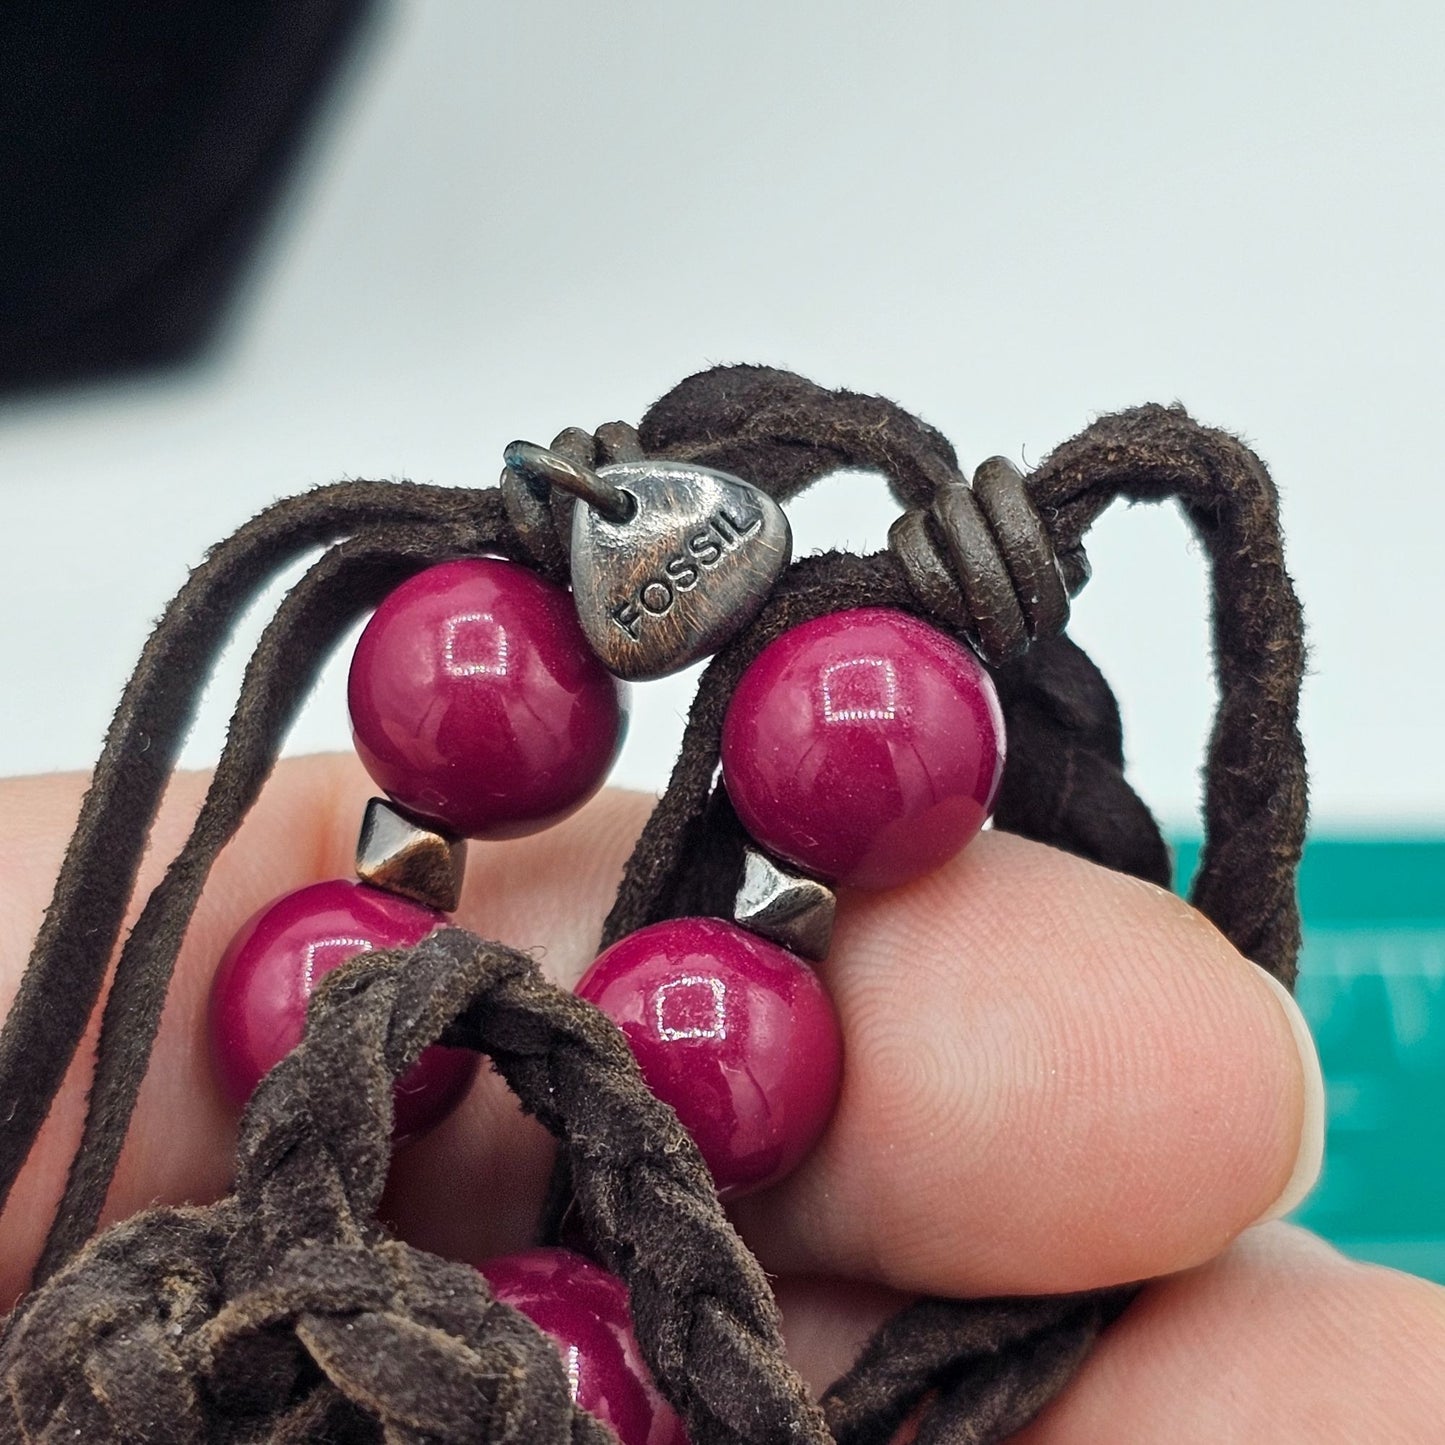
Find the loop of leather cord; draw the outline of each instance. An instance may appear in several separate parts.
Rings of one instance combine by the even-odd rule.
[[[459,553],[493,551],[560,568],[569,517],[563,500],[356,482],[279,504],[215,551],[167,611],[124,695],[0,1051],[0,1085],[24,1105],[0,1124],[0,1197],[13,1181],[94,1004],[159,798],[211,661],[242,604],[292,555],[344,536],[289,597],[256,650],[220,767],[193,833],[131,932],[103,1023],[91,1115],[44,1263],[57,1273],[11,1316],[0,1360],[14,1414],[0,1417],[0,1439],[94,1430],[87,1438],[139,1438],[117,1424],[116,1400],[149,1401],[175,1439],[453,1440],[488,1439],[602,1439],[558,1394],[549,1355],[521,1336],[451,1267],[386,1241],[371,1219],[389,1144],[389,1080],[423,1032],[462,1010],[455,1040],[489,1051],[519,1094],[564,1139],[580,1216],[600,1255],[631,1282],[642,1346],[667,1393],[687,1412],[695,1443],[827,1438],[781,1358],[770,1295],[745,1250],[715,1234],[711,1190],[656,1163],[658,1140],[676,1141],[676,1117],[648,1097],[603,1087],[613,1065],[584,1005],[543,998],[494,1018],[506,988],[492,988],[483,1018],[456,991],[472,963],[506,972],[510,951],[469,939],[412,952],[402,975],[351,964],[317,1009],[371,1022],[330,1033],[315,1022],[301,1051],[271,1076],[248,1117],[236,1196],[209,1211],[165,1211],[122,1226],[70,1257],[93,1224],[128,1123],[186,921],[215,855],[254,801],[309,678],[354,615],[417,567]],[[1252,451],[1173,408],[1148,407],[1100,419],[1023,482],[1055,556],[1080,558],[1083,533],[1112,498],[1180,499],[1212,562],[1220,704],[1206,775],[1206,849],[1194,899],[1244,952],[1290,983],[1299,939],[1293,884],[1304,824],[1304,765],[1295,718],[1303,656],[1298,606],[1282,564],[1274,487]],[[834,1439],[875,1445],[922,1405],[919,1442],[1000,1441],[1051,1398],[1129,1292],[1103,1291],[1066,1300],[926,1301],[892,1321],[825,1402]],[[927,509],[960,472],[942,435],[886,400],[824,390],[790,374],[739,366],[690,377],[651,410],[636,432],[619,424],[558,438],[590,465],[643,453],[687,458],[746,476],[783,500],[838,467],[879,469],[907,508]],[[755,622],[705,669],[670,785],[640,837],[606,927],[607,940],[671,913],[726,908],[735,882],[742,832],[715,781],[722,714],[740,672],[784,628],[856,604],[902,607],[955,632],[972,627],[972,612],[922,596],[896,555],[806,557],[786,572]],[[1106,683],[1072,642],[1040,634],[1026,655],[995,670],[1011,739],[997,823],[1158,882],[1170,873],[1159,829],[1123,777],[1119,715]],[[594,1112],[581,1134],[554,1102],[563,1056]],[[1022,552],[998,544],[1023,615],[1040,551],[1025,538]],[[265,1289],[281,1260],[308,1286],[287,1303]]]
[[[1241,951],[1291,987],[1301,939],[1295,882],[1307,815],[1307,775],[1297,713],[1305,658],[1302,613],[1284,562],[1276,489],[1261,459],[1237,437],[1196,422],[1179,406],[1146,405],[1103,417],[1054,451],[1024,482],[1059,559],[1081,556],[1085,532],[1112,501],[1178,501],[1210,562],[1218,707],[1205,766],[1205,844],[1191,899]],[[686,379],[654,405],[638,428],[646,452],[691,460],[738,473],[785,500],[826,473],[845,467],[880,470],[905,506],[928,508],[937,489],[957,482],[957,456],[938,432],[886,399],[825,390],[802,378],[761,366],[717,367]],[[700,694],[672,781],[635,857],[647,879],[633,883],[631,869],[609,923],[608,937],[627,919],[648,919],[674,885],[682,853],[663,838],[698,827],[708,793],[689,750],[715,747],[722,719]],[[879,587],[880,605],[929,610],[910,590],[895,560],[877,557],[839,562],[841,605],[862,605],[869,587]],[[740,672],[739,663],[777,623],[767,608],[757,624],[713,659],[720,694]],[[1095,727],[1088,708],[1062,680],[1044,691],[1066,731],[1073,712],[1082,728]],[[1029,668],[1033,652],[995,675],[1002,682],[1014,667]],[[1048,805],[1043,798],[1018,805],[1033,814]],[[939,626],[957,631],[958,622],[933,612]],[[660,850],[671,853],[668,862],[647,861]],[[1116,820],[1105,817],[1094,831],[1108,831]],[[773,594],[777,600],[790,584],[786,577]],[[1138,809],[1124,804],[1132,826]]]
[[[530,957],[451,928],[402,953],[372,953],[326,979],[315,994],[304,1042],[263,1080],[243,1119],[234,1194],[207,1209],[155,1209],[98,1238],[21,1306],[0,1351],[0,1440],[56,1439],[201,1441],[282,1439],[300,1410],[313,1439],[434,1442],[604,1442],[611,1434],[572,1404],[556,1350],[524,1316],[494,1300],[476,1269],[434,1258],[384,1236],[373,1222],[389,1164],[393,1081],[436,1039],[486,1052],[526,1108],[569,1145],[582,1206],[605,1235],[604,1262],[628,1281],[636,1330],[660,1386],[683,1413],[694,1441],[733,1445],[821,1445],[830,1438],[821,1413],[783,1357],[779,1316],[761,1270],[725,1218],[701,1156],[672,1111],[649,1092],[620,1031],[599,1011],[544,980]]]

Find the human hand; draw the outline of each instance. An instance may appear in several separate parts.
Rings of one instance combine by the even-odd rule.
[[[815,1153],[791,1179],[732,1208],[737,1225],[776,1281],[793,1361],[819,1392],[846,1367],[870,1330],[919,1292],[957,1296],[1070,1291],[1160,1275],[1099,1342],[1070,1387],[1019,1439],[1029,1445],[1132,1441],[1402,1442],[1436,1440],[1445,1406],[1445,1292],[1421,1280],[1348,1261],[1304,1232],[1279,1223],[1250,1227],[1297,1199],[1316,1171],[1322,1100],[1277,991],[1195,912],[1165,892],[1005,834],[986,833],[948,867],[902,890],[844,898],[826,978],[845,1026],[845,1084],[835,1119]],[[151,1066],[106,1210],[111,1221],[158,1201],[211,1200],[227,1188],[236,1124],[213,1079],[204,1030],[209,977],[232,932],[263,902],[309,881],[347,875],[367,781],[353,758],[321,757],[283,763],[235,843],[221,856],[188,935]],[[527,1245],[551,1164],[550,1140],[485,1070],[464,1105],[437,1130],[399,1153],[383,1209],[395,1230],[423,1248],[473,1261]],[[460,924],[539,954],[559,983],[580,977],[649,799],[608,792],[568,823],[529,839],[474,846]],[[0,783],[0,1004],[9,1007],[85,783],[68,775]],[[78,1138],[85,1091],[84,1057],[71,1072],[0,1224],[0,1288],[6,1308],[24,1288]],[[206,779],[175,778],[142,879],[142,897],[189,824]]]

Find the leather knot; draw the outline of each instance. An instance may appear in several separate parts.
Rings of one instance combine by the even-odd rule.
[[[277,1402],[295,1397],[298,1382],[318,1370],[335,1394],[333,1411],[351,1410],[382,1427],[386,1439],[570,1442],[579,1413],[573,1406],[561,1360],[548,1340],[512,1308],[496,1302],[476,1269],[427,1255],[396,1240],[383,1239],[372,1245],[319,1244],[299,1247],[286,1255],[268,1281],[232,1300],[196,1333],[187,1352],[196,1375],[226,1416],[273,1415]],[[596,1440],[609,1437],[597,1426]]]
[[[480,1273],[381,1236],[368,1243],[312,1243],[287,1251],[261,1283],[225,1298],[226,1254],[235,1234],[237,1205],[229,1201],[204,1210],[156,1210],[102,1237],[51,1281],[17,1322],[4,1353],[3,1385],[8,1408],[0,1417],[0,1440],[80,1439],[167,1445],[198,1445],[213,1440],[372,1438],[461,1442],[480,1438],[503,1445],[604,1445],[611,1433],[573,1404],[561,1360],[547,1337],[514,1309],[495,1300]]]
[[[972,487],[961,481],[946,482],[936,488],[930,507],[906,511],[889,531],[889,547],[917,599],[940,620],[966,635],[987,663],[997,666],[1021,657],[1034,639],[1059,634],[1069,620],[1070,598],[1088,579],[1088,563],[1080,547],[1058,557],[1045,524],[1032,503],[1023,477],[1008,459],[993,456],[977,468]]]
[[[600,1011],[547,981],[528,955],[446,928],[407,951],[366,953],[327,977],[312,998],[304,1041],[262,1080],[242,1121],[234,1193],[197,1210],[156,1209],[98,1237],[21,1304],[0,1344],[0,1444],[76,1438],[150,1445],[325,1440],[413,1445],[603,1445],[615,1437],[573,1403],[558,1352],[532,1322],[495,1298],[472,1267],[433,1257],[385,1235],[375,1219],[388,1164],[393,1080],[437,1039],[485,1053],[528,1110],[567,1145],[583,1229],[597,1232],[600,1259],[627,1282],[638,1339],[661,1390],[680,1411],[698,1445],[820,1445],[829,1438],[821,1412],[784,1359],[779,1316],[762,1271],[724,1216],[704,1162],[671,1109],[649,1092],[624,1037]]]
[[[6,1408],[0,1412],[0,1439],[21,1441],[66,1439],[194,1445],[206,1439],[206,1410],[186,1354],[187,1339],[213,1312],[220,1296],[215,1269],[225,1238],[211,1210],[160,1210],[114,1229],[96,1241],[13,1318],[0,1361],[0,1383]]]

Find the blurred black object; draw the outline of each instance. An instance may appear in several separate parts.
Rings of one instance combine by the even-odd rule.
[[[371,0],[359,0],[17,0],[0,6],[0,390],[51,385],[186,360],[209,340],[320,98]]]

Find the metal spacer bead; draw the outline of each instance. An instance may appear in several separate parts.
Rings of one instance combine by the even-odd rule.
[[[928,611],[946,625],[965,633],[986,662],[997,667],[1022,655],[1034,639],[1061,633],[1069,618],[1071,596],[1088,580],[1088,562],[1081,547],[1059,557],[1020,472],[1006,458],[992,457],[978,466],[972,488],[956,480],[937,487],[930,509],[905,512],[890,529],[889,545],[912,591]]]
[[[734,902],[734,920],[741,926],[813,962],[824,960],[830,947],[836,908],[836,897],[831,888],[816,879],[790,871],[756,847],[745,848],[743,874]]]
[[[446,912],[453,912],[459,904],[465,865],[466,840],[441,832],[429,824],[414,819],[386,799],[373,797],[367,804],[357,844],[356,873],[363,882]]]
[[[568,569],[568,556],[555,525],[548,490],[513,468],[504,466],[500,479],[500,489],[507,518],[534,566],[553,581],[565,581]]]
[[[507,517],[534,566],[551,580],[566,584],[569,575],[572,515],[577,496],[565,485],[554,485],[560,474],[580,478],[584,486],[595,479],[594,466],[642,450],[634,429],[620,421],[599,428],[598,438],[581,428],[567,428],[557,434],[547,449],[527,443],[514,443],[506,449],[507,462],[501,474],[500,487]]]
[[[597,466],[603,466],[618,463],[643,461],[646,455],[635,427],[623,420],[600,425],[594,434]]]
[[[941,544],[933,537],[928,512],[915,509],[901,514],[891,526],[888,536],[888,547],[900,563],[910,588],[931,614],[955,629],[967,632],[972,630],[972,617],[963,601],[956,579],[941,551]]]
[[[969,487],[959,481],[937,489],[930,511],[941,535],[958,584],[973,619],[973,629],[979,651],[987,662],[996,666],[1021,656],[1028,649],[1029,635],[1012,580],[980,504]]]
[[[1009,459],[997,455],[987,459],[976,468],[972,486],[1010,576],[1031,638],[1059,634],[1068,622],[1070,611],[1069,595],[1058,559],[1043,523],[1028,495],[1023,476]]]

